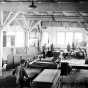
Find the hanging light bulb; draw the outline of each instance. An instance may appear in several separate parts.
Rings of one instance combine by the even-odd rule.
[[[32,0],[32,4],[28,7],[34,8],[38,7],[35,5],[33,0]]]

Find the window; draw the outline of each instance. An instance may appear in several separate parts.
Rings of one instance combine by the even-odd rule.
[[[7,47],[14,47],[12,46],[19,47],[24,47],[24,42],[25,41],[24,37],[25,39],[24,32],[18,31],[20,32],[14,32],[10,31],[8,32],[7,33]]]
[[[74,36],[75,42],[79,43],[80,42],[83,40],[83,36],[81,32],[75,32]]]
[[[18,47],[24,47],[25,37],[24,32],[19,31],[18,33],[17,31],[15,36],[16,36],[15,42],[15,46]]]
[[[83,39],[82,33],[80,32],[74,32],[76,33],[72,32],[58,32],[57,35],[57,45],[62,48],[65,48],[69,43],[72,47],[72,43],[74,42],[78,43],[82,41]],[[73,42],[73,40],[74,40],[74,41]]]
[[[15,36],[11,36],[11,46],[15,46]]]
[[[37,38],[36,37],[36,33],[35,32],[31,32],[30,34],[30,38],[33,39]]]
[[[42,45],[50,43],[49,42],[49,36],[47,32],[44,32],[42,36]]]
[[[66,45],[70,44],[71,45],[72,45],[73,39],[73,32],[66,32]]]
[[[29,35],[28,45],[30,46],[34,46],[37,47],[38,45],[38,41],[39,33],[37,32],[31,32]]]
[[[57,35],[57,44],[59,47],[63,47],[65,44],[65,32],[58,32]]]
[[[15,45],[15,33],[11,31],[7,31],[7,47],[11,47]]]

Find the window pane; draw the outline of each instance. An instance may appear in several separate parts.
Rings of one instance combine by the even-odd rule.
[[[24,32],[16,32],[16,36],[15,45],[17,47],[24,47],[25,37]],[[19,35],[20,35],[20,36],[19,37]]]
[[[70,44],[71,45],[72,45],[73,39],[73,32],[66,32],[66,45]]]
[[[42,41],[41,45],[48,44],[48,33],[46,32],[44,32],[42,36]]]
[[[15,36],[11,36],[11,46],[15,46]]]
[[[83,39],[82,33],[78,32],[76,32],[75,35],[75,41],[77,42],[81,42]]]
[[[58,32],[57,35],[57,43],[59,47],[63,47],[65,44],[65,32]]]
[[[36,33],[34,32],[32,32],[31,31],[30,36],[31,39],[36,38]]]

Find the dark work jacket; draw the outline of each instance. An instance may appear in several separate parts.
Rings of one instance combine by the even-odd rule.
[[[25,67],[18,66],[13,72],[13,73],[11,74],[16,75],[17,82],[20,81],[18,82],[23,81],[24,81],[25,78],[28,78],[28,76],[24,68]]]

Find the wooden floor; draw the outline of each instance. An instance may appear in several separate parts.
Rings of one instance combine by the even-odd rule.
[[[73,70],[70,75],[66,76],[63,76],[61,83],[62,83],[62,88],[87,88],[88,86],[88,70]]]
[[[71,75],[65,76],[63,76],[63,79],[61,76],[62,81],[61,79],[61,86],[62,84],[61,88],[88,88],[88,70],[79,70],[81,71],[77,70],[71,70],[73,71],[69,74]],[[12,71],[6,71],[8,72],[3,72],[3,76],[10,75],[11,75]],[[25,86],[25,88],[26,88],[26,87]],[[60,88],[60,87],[59,86],[59,88]]]

